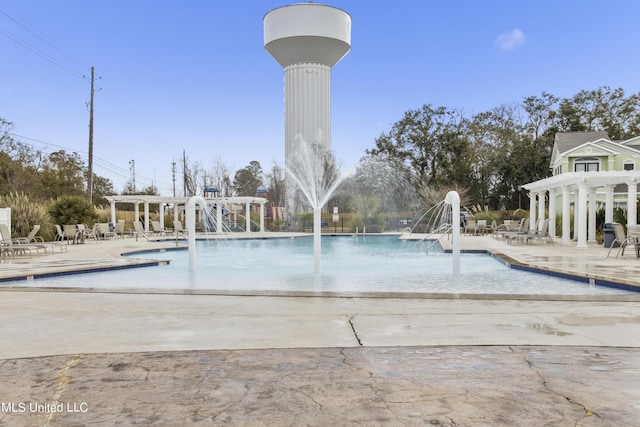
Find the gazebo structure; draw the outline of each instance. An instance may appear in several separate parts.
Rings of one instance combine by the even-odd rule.
[[[622,141],[612,141],[605,131],[590,131],[588,132],[556,132],[550,164],[553,176],[521,186],[529,191],[530,203],[530,228],[534,229],[538,219],[544,219],[547,195],[549,202],[549,235],[556,237],[556,213],[562,212],[562,245],[571,246],[571,208],[573,204],[574,224],[573,234],[577,242],[576,248],[587,248],[587,242],[596,242],[596,214],[598,207],[604,206],[605,214],[605,222],[613,222],[614,207],[627,208],[627,225],[637,225],[637,208],[638,186],[640,175],[637,164],[640,160],[640,136]]]
[[[556,214],[561,206],[562,220],[562,245],[571,245],[571,205],[574,205],[574,234],[577,238],[576,248],[587,248],[587,242],[596,242],[596,213],[598,205],[604,204],[605,212],[605,222],[613,222],[613,211],[616,204],[627,208],[627,225],[636,225],[637,210],[638,184],[640,180],[640,171],[569,172],[557,175],[524,185],[522,187],[529,191],[530,203],[530,226],[533,230],[538,219],[544,219],[546,195],[548,194],[549,206],[549,235],[556,236]],[[627,196],[625,202],[614,202],[614,188],[621,183],[627,186]]]
[[[164,228],[164,210],[166,205],[173,205],[174,221],[178,221],[180,212],[185,210],[189,197],[177,197],[146,195],[114,195],[105,197],[110,203],[111,222],[116,223],[116,203],[134,204],[134,215],[136,219],[140,217],[140,204],[143,204],[144,219],[143,224],[145,231],[149,231],[149,204],[159,204],[159,220],[161,227]],[[265,198],[261,197],[205,197],[206,202],[216,206],[216,233],[223,233],[223,210],[225,205],[230,212],[233,205],[245,205],[245,220],[246,224],[245,229],[246,232],[251,232],[250,221],[250,215],[251,205],[259,204],[259,221],[260,231],[264,233],[265,204],[269,201]]]

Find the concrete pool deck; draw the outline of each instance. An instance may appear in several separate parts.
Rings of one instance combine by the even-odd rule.
[[[183,295],[87,292],[32,288],[30,281],[0,283],[0,425],[266,425],[480,425],[637,426],[640,401],[640,295],[596,296],[566,300],[522,296],[514,298],[412,298],[390,295],[380,299],[364,296],[324,297],[249,295]],[[584,251],[557,245],[509,245],[490,236],[463,236],[462,248],[502,253],[517,262],[539,268],[640,286],[640,261],[632,250],[619,259],[606,258],[606,249],[594,246]],[[119,257],[120,253],[159,247],[145,240],[126,239],[69,246],[68,252],[0,263],[0,278],[54,273],[75,268],[123,267],[136,261]]]

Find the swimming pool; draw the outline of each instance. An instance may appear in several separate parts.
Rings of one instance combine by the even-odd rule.
[[[313,242],[312,238],[234,239],[197,241],[197,271],[190,272],[188,266],[188,254],[186,250],[150,251],[131,255],[139,258],[169,260],[168,264],[155,267],[139,268],[96,273],[68,275],[34,280],[32,286],[106,289],[189,290],[219,292],[264,292],[363,293],[486,294],[517,294],[572,295],[618,294],[624,291],[556,277],[511,269],[500,260],[487,254],[461,254],[460,275],[452,277],[452,255],[430,250],[432,243],[400,240],[395,236],[324,236],[322,240],[322,272],[313,274]]]

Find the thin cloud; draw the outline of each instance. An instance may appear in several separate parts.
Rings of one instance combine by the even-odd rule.
[[[500,34],[494,43],[495,47],[502,51],[508,52],[516,49],[525,42],[525,37],[523,32],[518,28],[514,28],[513,30]]]

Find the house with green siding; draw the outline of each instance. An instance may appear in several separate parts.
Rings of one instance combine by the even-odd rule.
[[[577,248],[587,248],[587,242],[596,242],[596,213],[599,208],[605,208],[605,222],[613,222],[613,213],[615,206],[627,210],[627,226],[635,226],[637,222],[638,185],[640,181],[640,136],[623,141],[612,141],[605,131],[595,132],[561,132],[556,134],[550,164],[553,176],[521,186],[529,191],[531,227],[533,228],[548,215],[550,236],[556,236],[556,215],[560,216],[562,223],[562,245],[571,245],[573,240],[577,241]],[[575,217],[572,229],[570,217]]]

